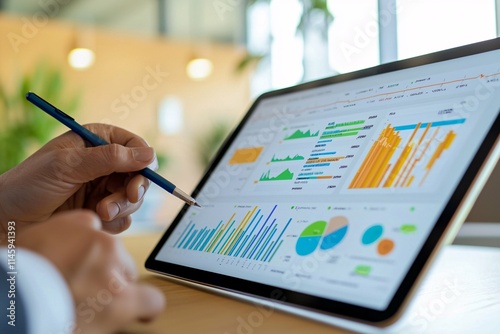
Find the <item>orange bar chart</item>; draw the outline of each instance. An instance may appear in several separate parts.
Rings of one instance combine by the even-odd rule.
[[[465,119],[412,124],[394,127],[389,123],[382,131],[372,146],[349,185],[349,189],[374,188],[408,188],[414,186],[422,186],[444,152],[450,148],[456,137],[456,132],[449,130],[443,135],[443,126],[454,125],[465,123]],[[399,146],[404,137],[408,138],[403,146]],[[412,130],[410,134],[402,132]]]

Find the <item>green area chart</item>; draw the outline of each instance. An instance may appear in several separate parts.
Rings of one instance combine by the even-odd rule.
[[[259,180],[260,181],[277,181],[292,180],[294,176],[294,172],[293,174],[289,169],[286,169],[286,170],[282,172],[276,176],[272,177],[270,175],[271,171],[269,170],[265,173],[262,174]]]

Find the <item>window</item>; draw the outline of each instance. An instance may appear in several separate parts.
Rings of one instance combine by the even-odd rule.
[[[398,58],[402,59],[471,43],[497,37],[496,26],[495,0],[417,0],[397,0],[398,13],[397,28]]]
[[[292,85],[302,82],[360,69],[377,65],[381,63],[415,56],[487,39],[494,38],[500,29],[500,0],[327,0],[328,8],[334,18],[333,22],[318,26],[321,20],[310,19],[312,35],[305,36],[305,30],[297,31],[297,25],[304,13],[304,4],[308,4],[312,0],[262,0],[249,7],[248,15],[248,46],[251,53],[267,55],[260,64],[252,83],[252,95],[256,96],[265,91]],[[317,26],[322,30],[325,38],[321,39]]]
[[[330,66],[339,73],[343,73],[377,65],[379,64],[379,39],[378,16],[378,8],[376,0],[329,0],[329,8],[334,16],[334,20],[329,31]]]

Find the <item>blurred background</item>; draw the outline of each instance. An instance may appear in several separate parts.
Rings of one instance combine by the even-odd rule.
[[[337,74],[496,37],[500,32],[500,0],[189,0],[0,0],[0,173],[13,166],[54,136],[67,130],[44,114],[34,110],[24,100],[25,92],[32,89],[83,123],[102,122],[126,128],[144,137],[157,151],[160,162],[160,172],[188,192],[195,187],[212,156],[225,137],[241,118],[255,97],[266,91]],[[145,230],[162,228],[173,220],[182,203],[153,185],[143,207],[135,216],[134,228]],[[499,198],[500,172],[498,166],[467,220],[478,222],[500,222]]]

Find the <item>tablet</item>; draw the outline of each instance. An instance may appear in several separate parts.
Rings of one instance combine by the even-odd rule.
[[[261,301],[300,314],[340,317],[383,326],[397,318],[446,237],[453,237],[499,158],[500,100],[500,38],[328,78],[266,93],[257,98],[246,115],[223,145],[193,194],[202,208],[184,206],[146,261],[147,270],[237,297]]]

